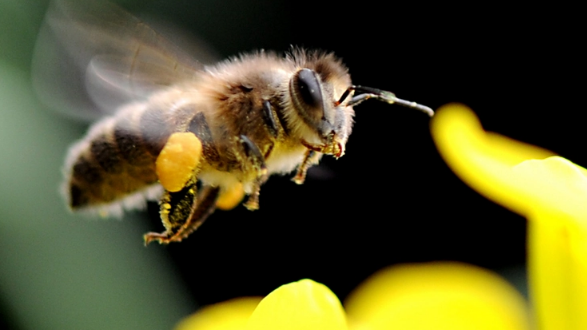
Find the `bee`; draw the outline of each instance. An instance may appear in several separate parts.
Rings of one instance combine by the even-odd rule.
[[[114,5],[101,2],[91,2],[81,5],[73,1],[66,0],[53,3],[46,17],[45,28],[75,60],[85,71],[85,88],[90,98],[114,108],[112,113],[92,125],[87,134],[70,148],[64,165],[65,179],[63,190],[68,206],[74,211],[93,210],[104,216],[122,214],[123,210],[143,207],[146,200],[159,199],[160,215],[165,230],[160,233],[148,233],[143,236],[145,244],[155,241],[164,244],[181,241],[200,226],[216,208],[229,209],[236,206],[248,195],[244,206],[250,210],[258,210],[261,185],[273,174],[283,174],[296,171],[293,181],[299,185],[304,182],[308,168],[317,163],[323,155],[342,157],[353,126],[354,106],[370,98],[406,106],[434,115],[430,108],[397,98],[391,92],[353,85],[346,66],[332,53],[294,48],[284,57],[272,52],[260,51],[242,55],[208,66],[198,63],[141,21]],[[120,106],[113,106],[103,90],[128,100]]]

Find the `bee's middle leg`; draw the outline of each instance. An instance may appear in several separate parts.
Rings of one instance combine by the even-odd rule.
[[[264,158],[258,146],[252,142],[249,138],[244,135],[240,135],[240,142],[242,144],[247,163],[249,163],[253,168],[257,175],[254,184],[253,189],[244,205],[248,210],[255,210],[259,208],[259,203],[260,187],[267,179],[267,170]]]

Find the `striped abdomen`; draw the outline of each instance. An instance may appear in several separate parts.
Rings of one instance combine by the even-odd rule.
[[[184,107],[180,109],[175,109],[169,105],[163,106],[144,103],[134,104],[121,110],[116,116],[104,119],[93,126],[87,136],[71,148],[66,165],[69,171],[69,175],[66,192],[70,205],[73,209],[110,203],[121,199],[133,193],[138,192],[158,182],[155,170],[155,161],[171,133],[186,130],[190,121],[203,114],[196,113],[193,107]],[[204,127],[206,127],[205,118],[202,117]]]

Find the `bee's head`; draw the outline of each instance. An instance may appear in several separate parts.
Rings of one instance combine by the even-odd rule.
[[[307,128],[309,132],[302,137],[302,143],[310,149],[326,154],[333,155],[338,158],[344,154],[345,145],[351,132],[354,111],[349,107],[338,104],[338,99],[350,84],[350,79],[345,70],[340,72],[332,72],[329,67],[317,66],[313,68],[302,68],[293,75],[290,81],[290,94],[293,106]]]

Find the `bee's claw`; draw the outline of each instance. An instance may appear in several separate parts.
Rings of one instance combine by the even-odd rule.
[[[144,240],[144,245],[147,246],[153,241],[157,240],[160,244],[167,244],[171,242],[171,240],[169,237],[167,232],[159,233],[153,232],[149,232],[143,236]]]
[[[259,209],[259,206],[258,195],[251,195],[244,204],[244,205],[247,209],[251,211]]]

